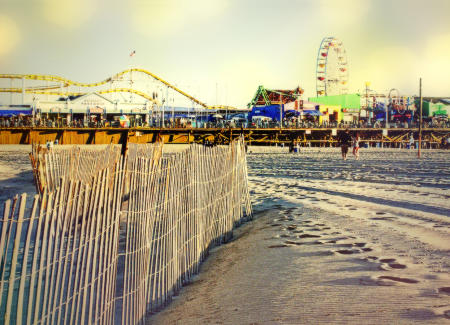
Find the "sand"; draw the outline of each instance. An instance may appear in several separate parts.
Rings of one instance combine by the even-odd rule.
[[[163,311],[153,315],[148,319],[147,324],[422,324],[443,324],[450,322],[450,151],[425,151],[422,160],[416,159],[416,151],[392,149],[361,149],[361,159],[357,161],[350,156],[346,162],[342,161],[338,149],[326,148],[302,149],[301,154],[287,154],[287,148],[250,148],[248,157],[250,184],[256,219],[235,230],[235,237],[230,243],[213,249],[192,283],[184,288]],[[0,200],[25,191],[31,194],[35,192],[27,154],[31,148],[27,146],[0,146]]]
[[[0,204],[1,204],[8,199],[12,198],[17,194],[26,193],[30,196],[36,195],[36,190],[33,179],[33,175],[30,160],[28,154],[31,150],[31,145],[0,145]]]
[[[287,148],[249,148],[249,170],[252,196],[257,219],[235,231],[238,237],[230,243],[214,249],[192,284],[184,288],[168,307],[150,318],[148,324],[418,324],[450,324],[450,151],[425,151],[423,159],[417,160],[415,151],[392,149],[361,150],[361,159],[342,161],[338,149],[320,148],[303,149],[300,154],[286,154]]]

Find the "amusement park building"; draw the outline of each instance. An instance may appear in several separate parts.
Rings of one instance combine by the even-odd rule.
[[[319,109],[324,116],[321,119],[321,121],[336,121],[340,122],[341,121],[350,122],[358,119],[359,117],[361,106],[361,98],[359,94],[346,94],[344,95],[324,96],[311,98],[307,99],[311,102],[320,104]]]
[[[72,120],[92,121],[91,118],[97,121],[111,120],[122,115],[130,115],[142,121],[151,119],[178,117],[186,117],[190,118],[221,113],[225,114],[247,112],[247,109],[240,109],[224,105],[210,106],[150,72],[140,68],[130,68],[98,82],[90,83],[82,83],[59,76],[51,75],[19,74],[0,74],[0,116],[29,115],[39,118],[54,120],[56,118],[63,119],[62,123]]]
[[[450,100],[448,99],[437,99],[425,98],[423,101],[423,116],[426,117],[436,117],[440,116],[445,117],[450,117]],[[419,106],[418,99],[416,99],[416,106]]]
[[[69,121],[76,119],[89,120],[90,117],[95,116],[101,119],[108,120],[112,120],[115,116],[130,115],[138,116],[147,122],[152,115],[160,114],[163,112],[166,117],[171,118],[172,114],[176,117],[183,115],[210,114],[218,111],[213,109],[164,106],[158,105],[148,101],[142,102],[122,102],[110,99],[95,92],[75,97],[57,98],[53,100],[35,100],[29,104],[20,105],[20,110],[18,110],[17,105],[5,105],[0,107],[0,115],[2,111],[12,115],[16,113],[27,115],[35,115],[39,117],[44,117],[51,118],[55,117],[67,119]]]
[[[255,116],[265,116],[273,119],[279,121],[281,117],[285,117],[286,112],[290,110],[293,111],[297,111],[302,110],[302,106],[303,102],[300,98],[304,91],[299,87],[293,90],[273,89],[266,89],[261,84],[258,88],[254,96],[248,105],[250,110],[248,117],[249,121]],[[279,111],[281,106],[281,112]]]

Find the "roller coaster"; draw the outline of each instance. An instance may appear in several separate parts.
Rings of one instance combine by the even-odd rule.
[[[86,94],[89,92],[80,92],[69,91],[70,86],[89,88],[103,86],[108,84],[112,85],[115,81],[125,81],[124,76],[128,74],[130,75],[129,81],[132,83],[131,73],[140,73],[147,77],[155,80],[178,93],[194,103],[199,105],[206,109],[236,110],[236,108],[230,106],[218,105],[209,106],[205,103],[188,94],[177,87],[152,73],[144,69],[136,68],[130,68],[118,73],[111,77],[99,82],[91,83],[84,83],[71,80],[59,76],[51,75],[25,74],[0,74],[0,79],[10,79],[44,81],[54,83],[50,85],[18,88],[16,87],[4,88],[0,88],[0,93],[20,93],[46,95],[65,96],[77,96]],[[101,90],[96,92],[100,94],[117,93],[130,93],[135,94],[158,105],[160,105],[153,94],[149,94],[145,92],[131,88],[120,87]],[[66,88],[65,92],[62,88]]]

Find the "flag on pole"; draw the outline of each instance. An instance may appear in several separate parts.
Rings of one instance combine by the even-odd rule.
[[[135,55],[136,51],[134,50],[130,53],[130,57],[133,57]]]

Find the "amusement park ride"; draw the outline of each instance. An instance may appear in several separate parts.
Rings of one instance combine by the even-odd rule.
[[[254,144],[297,143],[316,146],[336,146],[336,137],[344,129],[316,127],[288,128],[279,127],[275,128],[166,128],[160,127],[121,128],[55,127],[0,127],[0,144],[12,144],[41,143],[58,140],[60,144],[93,144],[134,142],[143,143],[161,140],[167,143],[185,143],[209,141],[220,144],[230,143],[233,139],[242,135],[248,143]],[[0,74],[0,80],[9,81],[10,87],[0,88],[0,93],[21,94],[22,100],[39,95],[67,98],[85,95],[92,93],[122,96],[129,93],[130,98],[137,96],[161,109],[164,117],[164,100],[167,106],[168,91],[203,110],[208,109],[238,111],[234,107],[218,105],[211,106],[146,70],[132,67],[102,81],[94,83],[81,83],[58,76],[29,74]],[[318,97],[348,94],[348,60],[342,41],[334,37],[325,37],[320,45],[316,62],[316,92]],[[377,119],[376,111],[387,112],[389,106],[395,114],[406,116],[410,115],[414,99],[400,95],[396,89],[392,89],[387,95],[375,94],[366,87],[366,110],[374,113],[373,118]],[[383,129],[379,128],[358,128],[362,142],[373,145],[377,144],[399,146],[412,133],[416,134],[419,130],[408,128]],[[249,106],[268,105],[282,105],[297,100],[304,103],[299,99],[304,90],[299,87],[293,90],[270,90],[260,86]],[[449,136],[449,131],[448,129],[424,129],[424,136],[430,147],[444,137]],[[146,85],[139,89],[135,86],[141,79]],[[166,90],[166,97],[157,94]],[[384,99],[384,105],[379,105],[379,99]],[[21,82],[21,87],[14,86]]]
[[[316,64],[316,88],[317,96],[325,96],[346,94],[348,91],[348,64],[346,52],[342,42],[334,37],[325,37],[322,41],[319,48]]]
[[[58,96],[65,96],[63,97],[86,95],[94,89],[97,94],[129,93],[137,95],[159,106],[161,102],[157,100],[157,95],[153,92],[149,92],[138,90],[133,87],[133,80],[141,76],[148,79],[159,82],[159,85],[173,90],[193,103],[198,105],[206,109],[236,109],[232,107],[220,105],[209,106],[205,103],[188,94],[165,80],[146,70],[138,68],[133,68],[122,71],[111,77],[99,82],[91,83],[83,83],[67,79],[59,76],[49,75],[23,74],[0,74],[0,79],[9,79],[11,85],[14,80],[22,80],[22,88],[16,87],[0,88],[0,93],[16,93],[24,95],[28,94]],[[25,80],[30,80],[36,82],[45,82],[45,84],[40,84],[24,87]]]

